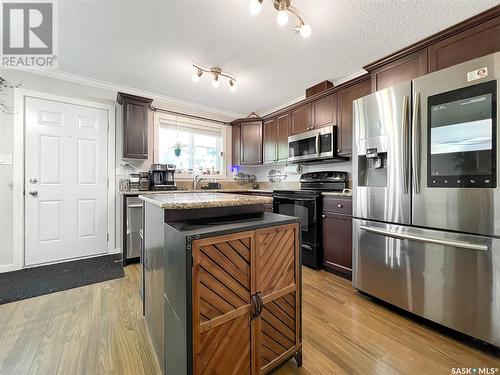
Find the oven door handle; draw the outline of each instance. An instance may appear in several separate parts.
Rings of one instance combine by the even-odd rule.
[[[293,198],[284,196],[280,196],[276,195],[272,197],[275,198],[280,199],[284,199],[292,201],[300,201],[315,202],[315,199],[307,198]]]
[[[429,237],[415,235],[404,233],[399,233],[386,230],[363,225],[360,225],[360,228],[368,232],[398,239],[429,243],[446,246],[454,247],[471,250],[482,251],[488,251],[488,246],[483,244],[476,244],[468,242],[463,241],[447,240]]]

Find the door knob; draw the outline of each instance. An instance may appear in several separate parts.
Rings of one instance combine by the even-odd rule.
[[[35,197],[38,195],[38,191],[29,191],[29,194]]]
[[[38,182],[37,178],[30,178],[29,181],[31,184],[36,184]]]

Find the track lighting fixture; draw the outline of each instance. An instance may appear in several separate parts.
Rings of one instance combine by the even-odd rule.
[[[277,23],[281,26],[283,26],[287,24],[289,20],[288,12],[295,16],[299,24],[293,28],[295,32],[300,35],[304,38],[308,38],[312,32],[311,26],[305,23],[303,19],[298,10],[291,6],[291,0],[273,0],[274,8],[278,11],[276,19]],[[259,14],[263,0],[250,0],[249,7],[250,13],[253,15]]]
[[[237,89],[236,84],[236,78],[230,74],[225,72],[219,67],[212,67],[208,68],[197,64],[192,64],[194,70],[192,78],[194,82],[198,82],[204,73],[211,74],[212,76],[212,86],[217,89],[220,85],[219,77],[223,77],[227,79],[229,84],[230,90],[234,92]]]

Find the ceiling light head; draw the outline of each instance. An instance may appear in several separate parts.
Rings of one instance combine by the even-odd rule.
[[[299,34],[304,38],[309,38],[312,32],[311,26],[307,24],[301,24],[303,25],[296,26],[294,29],[295,32]]]
[[[282,26],[286,25],[288,22],[288,11],[287,11],[289,4],[286,0],[280,0],[278,4],[278,12],[276,20],[279,25]]]
[[[219,78],[219,74],[214,73],[213,76],[212,84],[214,88],[218,88],[220,83],[218,79]]]
[[[261,5],[263,0],[250,0],[249,7],[250,12],[252,15],[256,15],[260,13],[261,9]]]
[[[234,92],[237,90],[236,82],[232,79],[229,80],[230,89],[233,93]]]
[[[200,79],[203,73],[203,71],[199,68],[195,67],[195,71],[192,76],[192,80],[195,82],[198,82]]]

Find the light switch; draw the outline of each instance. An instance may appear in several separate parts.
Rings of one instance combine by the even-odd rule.
[[[12,155],[10,154],[0,154],[0,165],[12,165]]]

